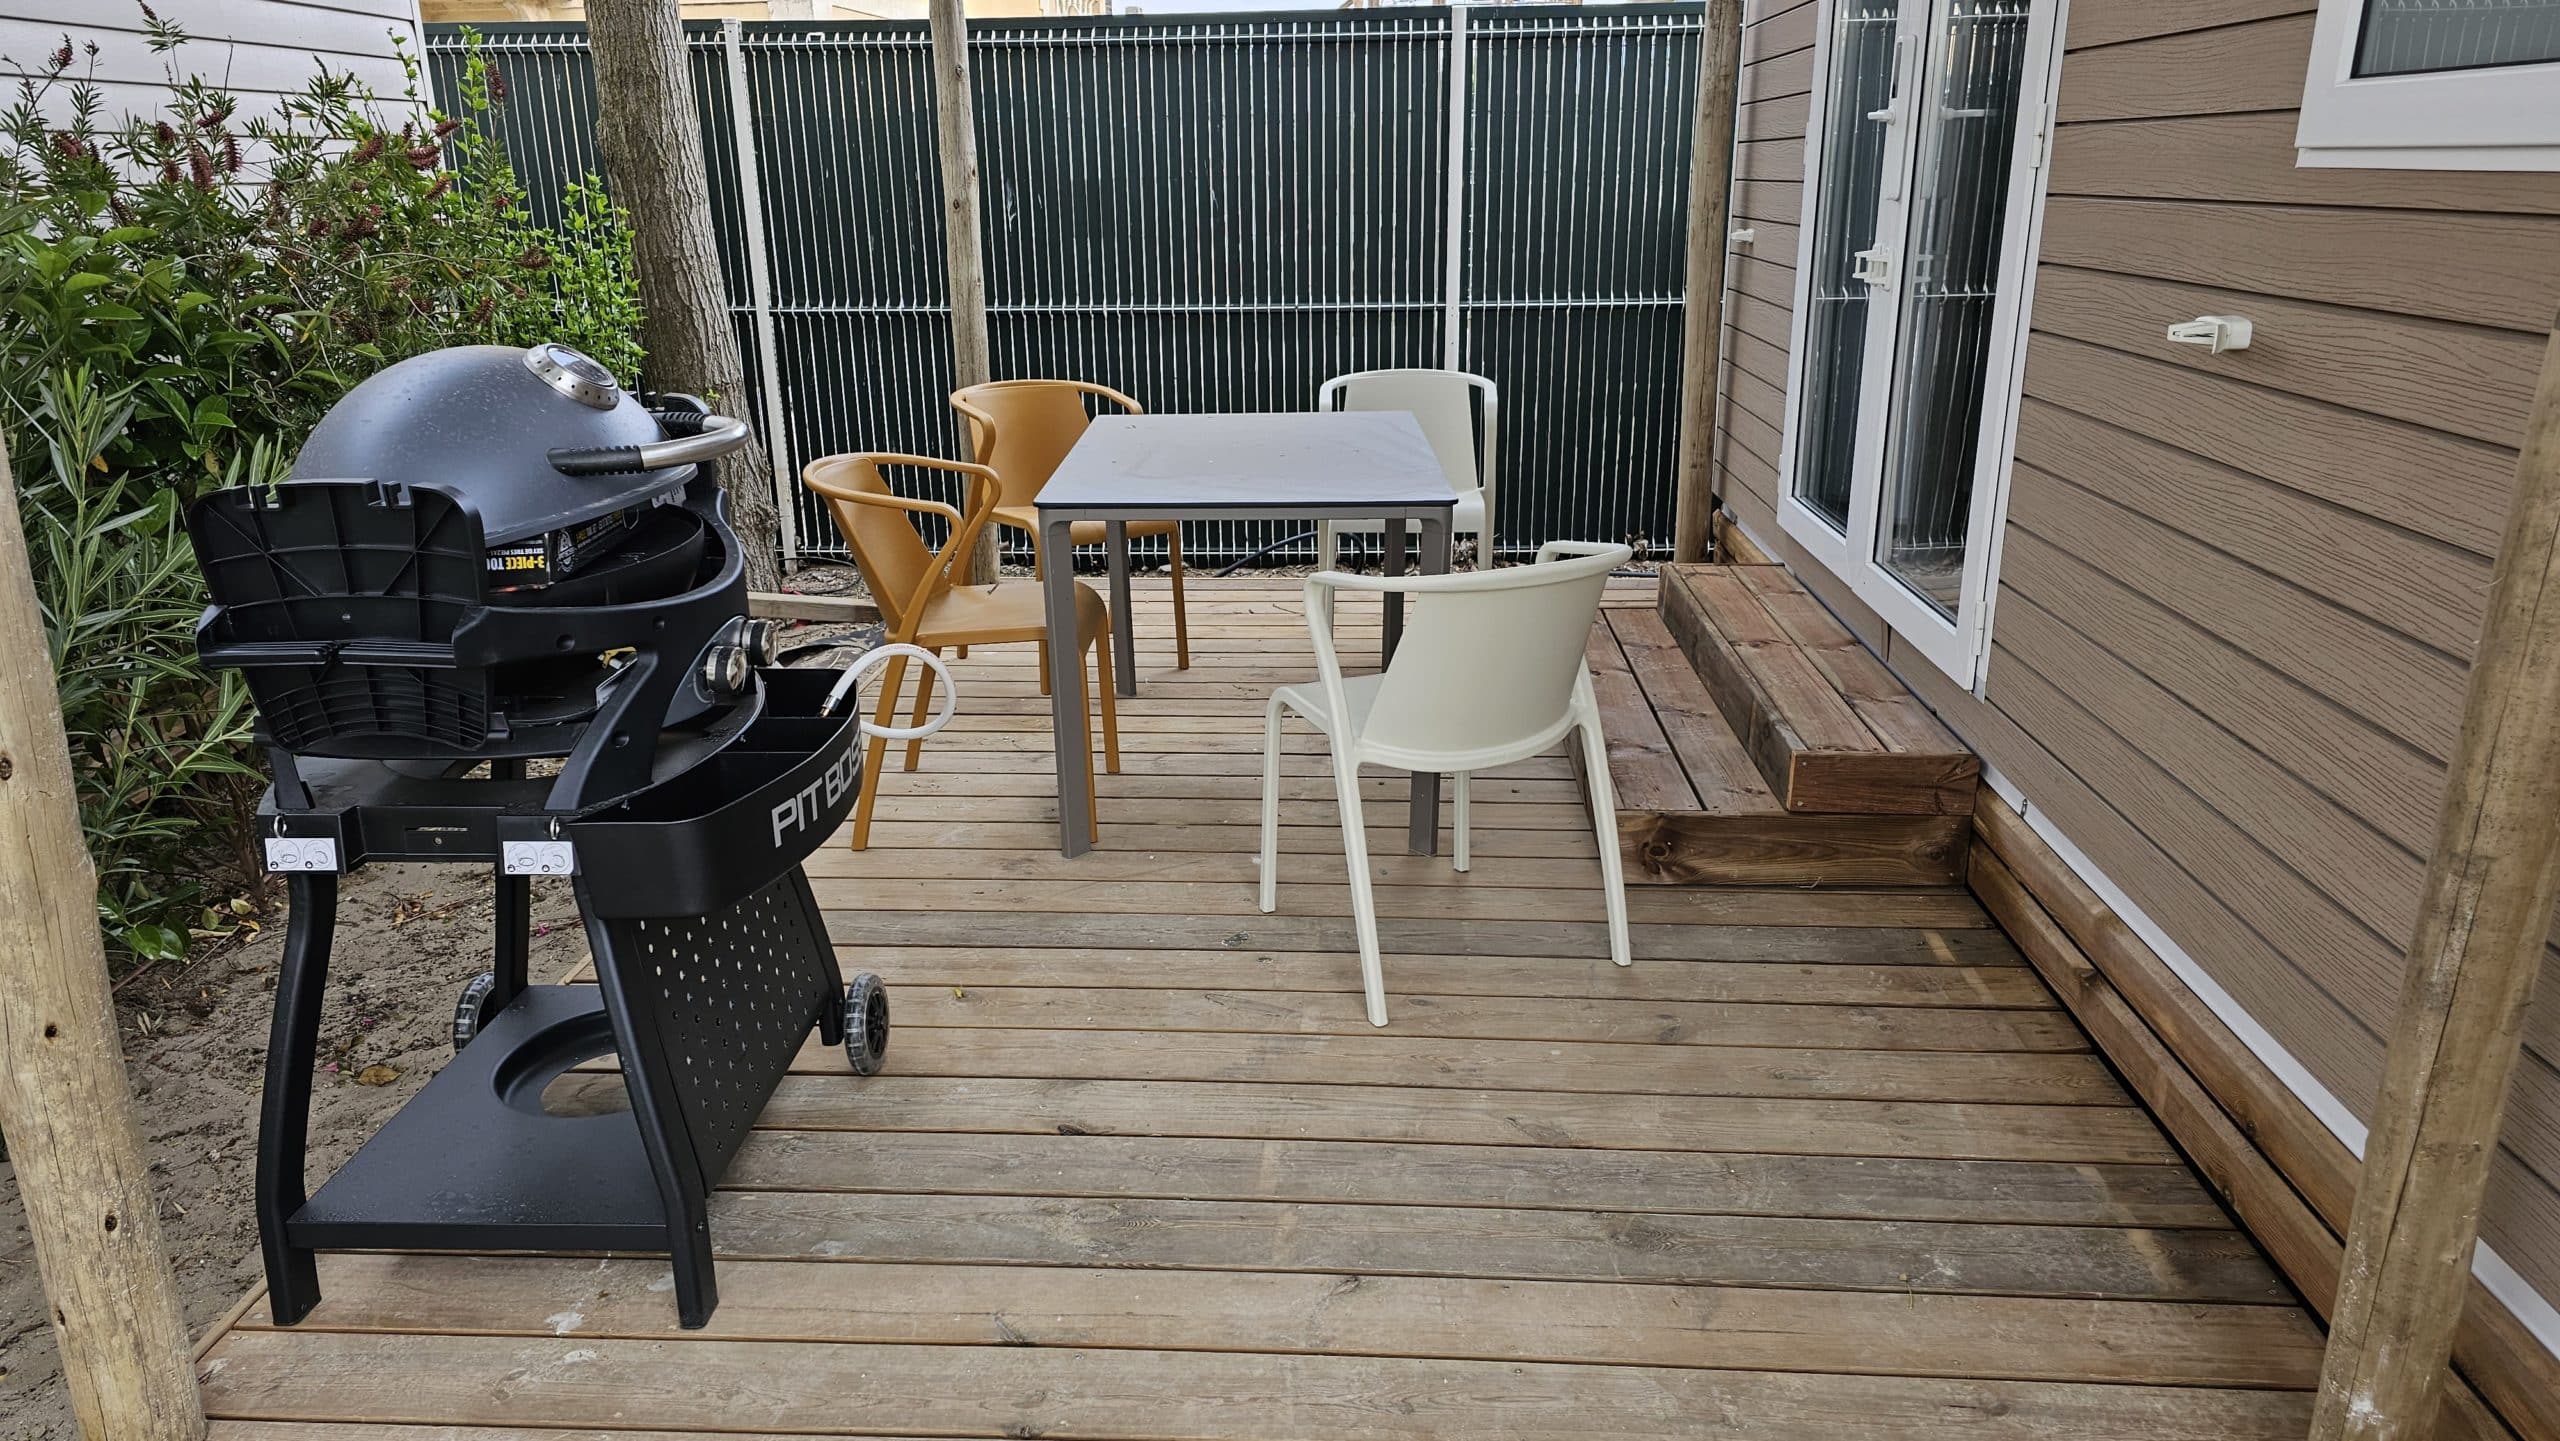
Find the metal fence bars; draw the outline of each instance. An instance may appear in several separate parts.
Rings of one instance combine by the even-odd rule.
[[[1383,366],[1457,366],[1489,375],[1502,390],[1500,550],[1525,555],[1549,538],[1670,537],[1687,169],[1697,50],[1696,4],[1405,9],[1204,17],[1065,17],[972,23],[970,34],[982,173],[993,359],[998,376],[1057,375],[1107,382],[1161,411],[1304,409],[1328,375]],[[771,442],[796,554],[843,554],[831,522],[791,481],[797,460],[854,449],[958,454],[927,38],[922,23],[724,22],[687,25],[721,258],[759,421]],[[477,26],[482,52],[505,72],[509,98],[493,123],[539,208],[599,163],[583,24]],[[1246,555],[1280,537],[1251,526],[1213,523],[1186,532],[1185,550],[1202,559]],[[436,25],[426,47],[438,103],[453,109],[466,50],[462,27]]]

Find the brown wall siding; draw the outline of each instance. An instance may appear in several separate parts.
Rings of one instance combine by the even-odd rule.
[[[1731,269],[1720,465],[1727,500],[1754,536],[1793,561],[1846,619],[2334,1093],[2368,1115],[2410,928],[2544,330],[2560,302],[2560,175],[2297,169],[2291,142],[2311,31],[2312,0],[2079,0],[2070,20],[1986,699],[1967,696],[1786,542],[1774,519],[1814,5],[1754,5],[1743,86],[1748,143],[1768,153],[1745,169],[1736,209],[1760,234]],[[2548,1296],[2560,1297],[2560,961],[2541,987],[2483,1234]],[[2215,311],[2250,315],[2259,329],[2252,350],[2215,356],[2165,342],[2167,323]]]

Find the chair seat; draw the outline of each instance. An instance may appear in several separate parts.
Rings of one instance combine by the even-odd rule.
[[[993,518],[999,525],[1037,535],[1041,530],[1035,506],[999,507],[992,511]],[[1090,545],[1103,543],[1106,538],[1105,521],[1078,521],[1070,527],[1071,544]],[[1173,534],[1178,528],[1178,521],[1167,520],[1133,520],[1126,523],[1127,534],[1133,537],[1149,537]]]
[[[1042,585],[1018,581],[988,586],[955,586],[928,602],[912,642],[927,647],[1040,640],[1046,633]],[[1100,595],[1082,582],[1074,582],[1079,647],[1087,645],[1109,628],[1108,610]]]
[[[1485,523],[1485,508],[1483,492],[1479,490],[1460,492],[1453,513],[1451,524],[1453,533],[1479,535],[1483,532]],[[1378,534],[1383,532],[1384,522],[1377,520],[1339,520],[1326,523],[1336,534]],[[1408,529],[1418,529],[1418,522],[1408,522]]]
[[[1321,683],[1279,687],[1274,697],[1329,737],[1345,733],[1330,712],[1327,695]],[[1365,729],[1366,720],[1374,705],[1384,678],[1382,674],[1345,677],[1342,683],[1345,704],[1350,712],[1348,734],[1357,735]]]

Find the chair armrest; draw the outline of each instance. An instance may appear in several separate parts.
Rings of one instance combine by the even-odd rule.
[[[1541,564],[1560,557],[1574,557],[1593,556],[1624,549],[1632,559],[1632,549],[1615,543],[1555,540],[1542,544],[1535,561]]]
[[[1138,415],[1146,413],[1143,405],[1134,398],[1112,387],[1094,382],[1070,381],[1066,383],[1083,392],[1105,398],[1118,406],[1127,414]]]

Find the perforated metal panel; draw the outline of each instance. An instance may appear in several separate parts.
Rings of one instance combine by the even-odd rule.
[[[715,1180],[733,1156],[825,1006],[835,1003],[832,955],[804,880],[796,868],[723,911],[704,917],[618,921],[607,927],[614,963],[636,1024],[655,1027],[672,1088],[706,1181]]]

